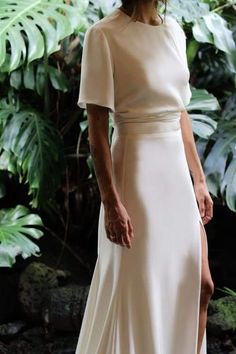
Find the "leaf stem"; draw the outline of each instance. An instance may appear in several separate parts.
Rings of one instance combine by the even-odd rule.
[[[44,67],[45,82],[44,99],[44,117],[45,119],[49,119],[50,104],[49,95],[49,85],[48,66],[48,60],[47,47],[47,43],[46,38],[44,33],[43,32],[44,46],[44,61],[43,59]]]
[[[234,2],[230,2],[230,3],[225,4],[218,7],[212,10],[212,12],[216,12],[220,11],[225,8],[231,7],[232,6],[236,4]]]

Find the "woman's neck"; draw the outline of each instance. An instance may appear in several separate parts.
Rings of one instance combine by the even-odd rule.
[[[160,19],[158,16],[157,10],[156,7],[153,2],[147,2],[149,3],[145,3],[141,4],[140,9],[140,14],[137,19],[137,20],[147,24],[155,25],[159,25],[160,23]],[[132,12],[132,8],[128,8],[121,6],[120,9],[126,13],[130,16],[131,16]]]

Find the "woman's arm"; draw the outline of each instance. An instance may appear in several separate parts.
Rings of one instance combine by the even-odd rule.
[[[92,104],[87,104],[87,105],[89,140],[90,149],[94,165],[95,172],[99,188],[102,204],[103,202],[105,213],[105,226],[108,238],[114,242],[130,248],[131,246],[131,239],[133,236],[133,230],[130,219],[125,208],[121,202],[113,181],[112,174],[112,163],[111,154],[108,137],[108,120],[109,116],[108,112],[108,108]],[[117,238],[112,239],[112,235]]]
[[[194,185],[194,189],[199,208],[200,214],[202,218],[204,224],[208,223],[213,216],[213,202],[209,193],[206,182],[204,173],[198,154],[196,146],[192,129],[192,125],[190,119],[186,110],[181,112],[181,119],[180,119],[182,135],[183,139],[186,157],[190,172],[193,178]]]

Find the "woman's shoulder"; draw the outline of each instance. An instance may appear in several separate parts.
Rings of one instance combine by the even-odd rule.
[[[117,8],[110,13],[105,16],[101,19],[94,23],[95,24],[90,25],[89,29],[86,31],[101,31],[108,34],[113,33],[122,25],[122,18]]]
[[[166,16],[168,24],[172,27],[174,31],[178,32],[178,33],[186,38],[186,35],[183,28],[181,23],[175,18],[171,15],[170,14],[166,15]]]

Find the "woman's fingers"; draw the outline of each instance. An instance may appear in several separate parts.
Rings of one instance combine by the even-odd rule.
[[[207,196],[205,199],[205,210],[204,221],[203,219],[205,225],[207,223],[212,219],[213,215],[213,202],[210,196]]]
[[[129,231],[128,222],[126,222],[126,224],[122,234],[122,239],[121,241],[123,246],[128,246],[126,247],[131,248],[131,243],[129,235]]]
[[[210,218],[214,217],[213,216],[213,202],[211,198],[210,197],[206,197],[206,216]]]
[[[205,199],[201,197],[198,201],[200,214],[203,219],[205,216],[206,209],[205,204]]]
[[[129,234],[131,238],[134,238],[134,233],[132,224],[130,219],[128,219],[128,228]]]
[[[118,208],[114,209],[106,209],[105,214],[105,228],[107,236],[107,237],[110,241],[121,245],[121,246],[125,246],[129,248],[131,248],[131,239],[134,237],[132,224],[131,223],[130,218],[125,209],[122,205]]]
[[[124,235],[121,236],[123,236],[122,239],[122,245],[124,246],[128,246],[126,247],[131,248],[131,244],[130,240],[128,236],[128,235],[127,231]]]
[[[110,228],[110,235],[116,236],[113,238],[109,238],[111,241],[117,244],[119,244],[123,246],[128,246],[126,247],[131,248],[131,239],[133,236],[133,229],[131,224],[127,221],[126,225],[124,226],[122,222],[122,225],[118,225],[117,227],[112,228],[112,232]]]

